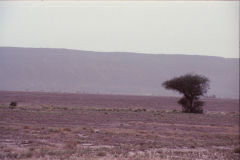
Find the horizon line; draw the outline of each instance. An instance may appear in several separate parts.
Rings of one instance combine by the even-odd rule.
[[[89,50],[84,50],[72,48],[62,48],[46,47],[28,47],[12,46],[0,46],[0,48],[16,48],[33,49],[57,49],[68,50],[81,51],[90,52],[107,53],[121,53],[136,54],[153,55],[171,55],[175,56],[173,55],[188,56],[200,56],[211,57],[215,57],[229,59],[240,59],[240,56],[236,57],[230,57],[216,56],[208,55],[194,54],[178,53],[172,53],[174,52],[168,53],[153,53],[141,52],[125,51],[105,51]]]

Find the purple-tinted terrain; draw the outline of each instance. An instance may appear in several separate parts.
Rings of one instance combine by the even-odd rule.
[[[69,107],[86,108],[90,107],[119,108],[144,108],[148,109],[171,110],[181,110],[181,106],[176,102],[180,99],[176,97],[170,97],[148,96],[135,96],[113,95],[107,95],[85,94],[78,94],[56,93],[32,92],[12,92],[0,91],[0,105],[8,105],[12,101],[17,101],[20,106],[54,106]],[[239,101],[234,99],[224,99],[206,98],[202,100],[206,101],[205,102],[204,111],[222,112],[239,112]]]

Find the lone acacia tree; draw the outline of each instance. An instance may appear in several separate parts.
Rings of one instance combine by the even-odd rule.
[[[182,105],[183,112],[192,113],[203,113],[203,110],[201,106],[205,105],[204,104],[204,102],[199,100],[199,96],[201,96],[205,94],[209,88],[209,79],[204,76],[200,75],[192,74],[185,74],[187,75],[180,76],[164,82],[162,85],[167,89],[171,89],[177,91],[182,94],[185,95],[177,102],[181,105]]]

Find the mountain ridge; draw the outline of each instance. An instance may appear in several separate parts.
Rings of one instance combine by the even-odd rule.
[[[133,54],[150,55],[159,55],[176,56],[193,56],[208,57],[212,57],[219,58],[230,59],[237,60],[240,58],[233,58],[217,56],[205,55],[197,55],[180,53],[152,53],[136,52],[119,51],[96,51],[86,50],[82,50],[66,48],[55,48],[39,47],[18,47],[4,46],[0,46],[1,49],[5,48],[6,49],[10,48],[15,49],[43,49],[56,50],[60,50],[71,51],[80,52],[95,53],[99,53],[114,54],[118,53],[123,54]]]
[[[172,96],[179,95],[174,92],[165,90],[160,84],[164,81],[180,75],[190,73],[202,74],[210,78],[210,86],[209,95],[215,95],[224,98],[239,98],[238,82],[239,78],[238,71],[239,58],[229,58],[210,56],[192,55],[156,54],[152,54],[125,52],[102,52],[52,48],[32,48],[10,47],[0,47],[0,82],[0,90],[33,91],[67,92],[74,93],[78,92],[83,93],[121,94],[151,95]]]

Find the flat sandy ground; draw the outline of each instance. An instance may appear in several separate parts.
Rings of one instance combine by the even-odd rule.
[[[172,97],[136,96],[121,96],[70,94],[13,92],[0,92],[0,159],[41,159],[43,160],[54,159],[105,160],[146,160],[169,159],[217,159],[230,160],[239,158],[239,101],[232,99],[205,99],[204,114],[191,114],[181,113],[181,108],[177,103],[178,98]],[[10,101],[17,101],[18,105],[13,109],[9,108]]]

